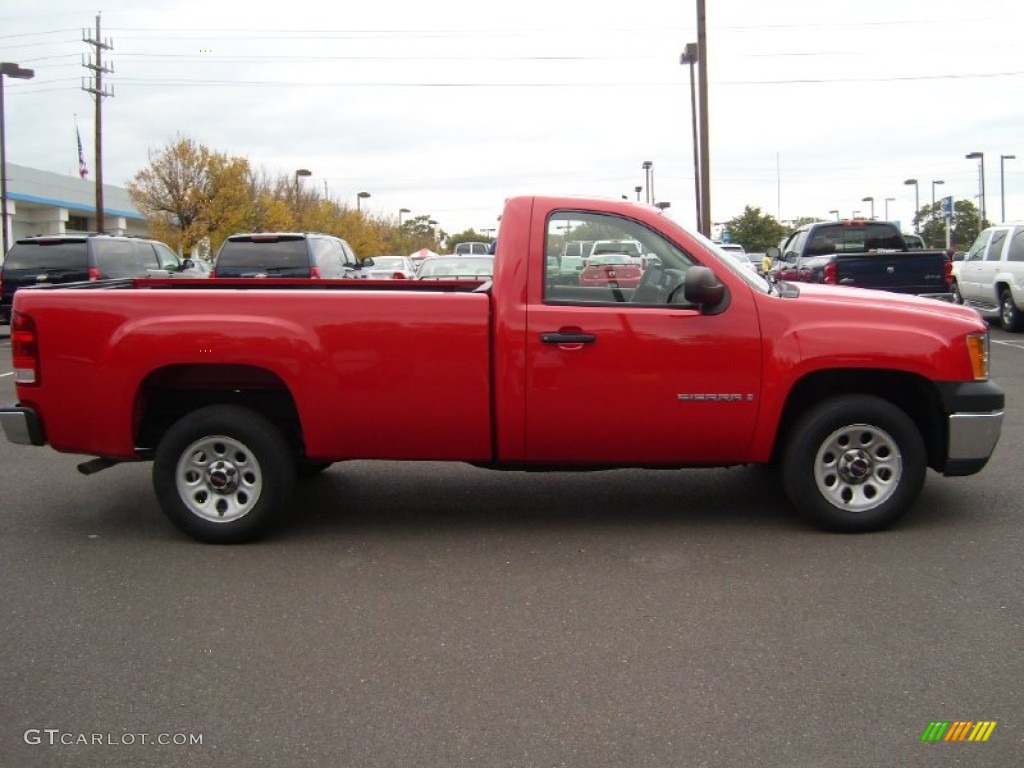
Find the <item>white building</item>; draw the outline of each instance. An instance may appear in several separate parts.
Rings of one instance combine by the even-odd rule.
[[[7,163],[7,209],[9,240],[8,247],[19,238],[31,236],[88,232],[96,232],[95,181]],[[105,227],[106,234],[146,236],[148,232],[144,216],[135,209],[126,188],[103,184]]]

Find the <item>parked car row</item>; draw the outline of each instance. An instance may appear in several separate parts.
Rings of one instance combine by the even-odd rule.
[[[212,278],[405,279],[489,279],[493,274],[494,255],[477,255],[485,244],[474,243],[468,248],[456,247],[456,253],[475,254],[441,257],[431,251],[426,258],[390,255],[359,260],[350,244],[342,238],[325,234],[297,232],[260,232],[231,235],[221,245],[212,263],[200,260],[182,259],[165,243],[148,238],[94,234],[71,234],[23,238],[16,241],[4,258],[0,253],[0,323],[8,323],[14,292],[25,286],[72,283],[105,279],[151,277]]]
[[[61,284],[119,278],[176,276],[200,278],[207,276],[192,259],[182,259],[165,243],[147,238],[86,234],[71,234],[22,238],[15,241],[6,255],[0,254],[0,322],[8,323],[14,293],[22,287],[37,285]]]

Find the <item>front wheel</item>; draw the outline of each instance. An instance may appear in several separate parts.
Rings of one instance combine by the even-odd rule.
[[[287,442],[277,428],[263,416],[249,409],[232,405],[221,405],[202,408],[184,417],[172,426],[157,446],[153,467],[153,482],[157,497],[164,512],[177,527],[198,540],[210,543],[237,543],[254,539],[261,535],[281,512],[295,483],[295,463]]]
[[[1000,324],[1003,329],[1010,332],[1014,332],[1021,329],[1021,314],[1017,307],[1011,292],[1009,289],[1003,289],[1000,295],[999,314]]]
[[[860,395],[846,395],[828,400],[807,411],[796,423],[783,456],[782,475],[785,488],[792,502],[805,517],[823,529],[845,532],[864,532],[878,530],[888,526],[907,512],[922,489],[926,471],[926,453],[923,439],[917,427],[903,411],[882,398]]]

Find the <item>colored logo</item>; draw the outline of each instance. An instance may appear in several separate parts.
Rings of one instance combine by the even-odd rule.
[[[997,721],[931,721],[920,738],[921,742],[937,742],[941,741],[952,742],[983,742],[988,740],[997,725]]]

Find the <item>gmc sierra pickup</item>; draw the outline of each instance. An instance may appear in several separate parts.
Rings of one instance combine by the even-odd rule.
[[[585,470],[629,466],[667,468],[755,463],[777,466],[793,505],[824,529],[870,531],[891,523],[913,506],[929,467],[948,476],[973,474],[984,467],[999,438],[1005,396],[988,378],[988,332],[976,311],[942,302],[881,292],[766,281],[649,206],[629,202],[518,196],[505,204],[493,281],[135,280],[22,290],[15,297],[11,337],[18,403],[0,410],[0,421],[10,441],[96,457],[79,466],[87,474],[120,462],[150,460],[159,505],[179,528],[203,542],[237,542],[257,537],[285,512],[295,479],[345,459],[452,460],[498,469]],[[636,286],[567,284],[555,279],[565,243],[594,237],[639,243],[647,264]],[[418,397],[417,409],[392,407]]]

